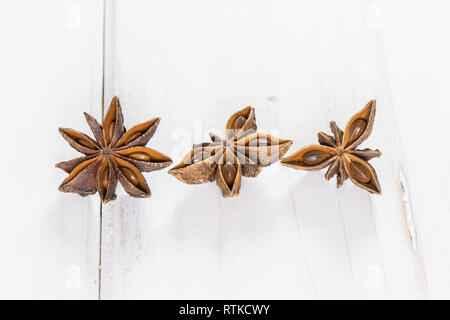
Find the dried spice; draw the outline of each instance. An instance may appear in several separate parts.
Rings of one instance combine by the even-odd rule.
[[[223,139],[214,134],[210,134],[211,142],[194,145],[192,150],[185,156],[181,163],[172,168],[168,172],[186,184],[199,184],[216,181],[216,183],[222,191],[222,197],[233,197],[239,195],[242,177],[256,177],[263,168],[279,160],[288,150],[293,142],[289,140],[283,140],[268,134],[255,132],[257,128],[254,108],[249,106],[233,114],[229,119],[226,125],[226,137]]]
[[[117,95],[112,101],[104,119],[103,125],[99,124],[93,117],[85,113],[86,120],[93,133],[95,140],[84,134],[72,129],[59,128],[60,133],[71,146],[85,156],[59,163],[55,166],[70,174],[60,185],[59,190],[63,192],[70,192],[85,196],[94,194],[98,191],[102,202],[106,203],[116,198],[115,190],[119,180],[126,192],[132,196],[141,198],[150,197],[151,193],[146,181],[141,172],[149,172],[162,169],[169,166],[172,162],[170,158],[155,150],[144,147],[152,137],[160,123],[160,118],[155,118],[149,121],[136,125],[127,131],[123,125],[123,114]]]
[[[329,166],[329,168],[324,177],[328,180],[337,174],[337,187],[339,188],[348,177],[356,185],[372,193],[381,194],[381,188],[375,170],[367,161],[375,157],[380,157],[382,153],[378,150],[365,149],[361,150],[355,148],[368,138],[372,131],[376,110],[376,101],[372,100],[360,111],[353,116],[347,124],[344,132],[338,127],[334,121],[330,121],[330,127],[334,137],[321,132],[318,133],[318,140],[321,145],[312,145],[304,147],[292,155],[281,160],[281,163],[286,166],[301,170],[317,171]]]

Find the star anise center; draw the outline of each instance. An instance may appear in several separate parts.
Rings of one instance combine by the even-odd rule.
[[[110,149],[106,148],[101,150],[101,154],[106,156],[110,156],[112,152]]]
[[[344,148],[341,147],[343,146],[339,146],[335,148],[336,152],[336,153],[339,158],[341,158],[345,152],[346,152]]]
[[[224,148],[229,148],[227,149],[233,150],[233,140],[228,139],[224,139],[222,145],[223,143]]]

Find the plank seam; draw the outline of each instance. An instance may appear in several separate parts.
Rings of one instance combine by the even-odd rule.
[[[106,0],[103,0],[102,35],[102,77],[101,100],[101,108],[102,120],[103,122],[105,108],[104,104],[105,98],[105,41],[106,37],[105,33],[106,29]],[[102,268],[102,249],[103,217],[102,212],[103,206],[100,200],[99,221],[99,249],[98,272],[98,300],[101,300]]]

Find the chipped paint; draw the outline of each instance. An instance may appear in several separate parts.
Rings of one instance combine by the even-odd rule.
[[[412,247],[415,252],[417,252],[417,238],[414,220],[413,215],[413,210],[412,210],[410,198],[408,186],[406,179],[406,177],[404,173],[403,168],[400,168],[399,173],[399,177],[402,194],[402,205],[404,209],[409,234]]]

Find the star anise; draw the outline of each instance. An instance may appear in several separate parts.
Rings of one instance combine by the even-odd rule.
[[[223,139],[214,134],[210,134],[212,142],[194,145],[192,150],[184,157],[181,163],[172,168],[168,172],[186,184],[200,184],[215,181],[221,190],[223,197],[233,197],[239,195],[242,176],[249,177],[255,177],[261,172],[262,168],[279,160],[290,148],[292,141],[280,139],[265,133],[256,133],[257,128],[254,108],[249,106],[233,114],[229,119],[226,125],[226,138]]]
[[[123,116],[119,98],[115,96],[112,101],[104,119],[103,126],[88,114],[84,113],[88,124],[92,130],[95,140],[84,134],[72,129],[59,128],[59,131],[72,147],[86,156],[56,164],[56,167],[60,168],[70,174],[59,187],[59,191],[76,193],[82,196],[92,195],[98,191],[102,202],[106,203],[116,198],[115,191],[118,179],[128,195],[139,198],[150,197],[151,193],[146,181],[141,172],[148,172],[163,169],[172,163],[171,159],[158,151],[144,147],[154,134],[160,121],[159,117],[137,125],[127,131],[123,125]]]
[[[372,193],[381,194],[381,188],[375,170],[367,161],[375,157],[380,157],[382,153],[378,150],[365,149],[361,150],[355,148],[368,138],[372,131],[376,110],[376,101],[372,100],[360,111],[353,116],[347,124],[344,132],[338,127],[334,121],[330,121],[330,127],[334,137],[321,132],[318,133],[318,140],[321,145],[312,145],[304,147],[292,155],[281,160],[281,164],[290,167],[301,170],[308,170],[313,171],[320,170],[328,166],[330,166],[324,177],[328,180],[330,179],[337,174],[337,187],[339,188],[348,177],[356,185]]]

